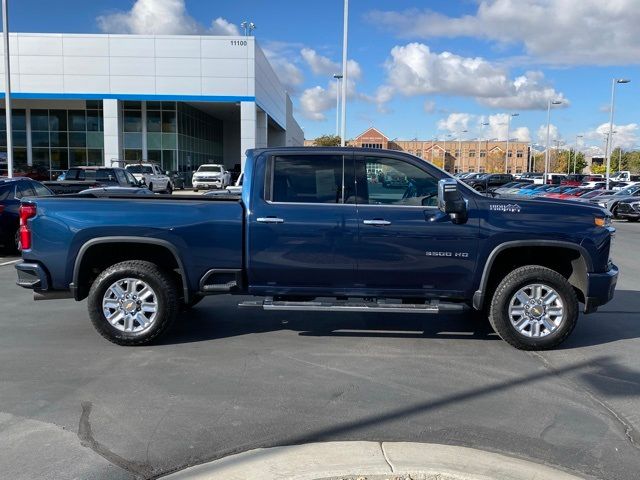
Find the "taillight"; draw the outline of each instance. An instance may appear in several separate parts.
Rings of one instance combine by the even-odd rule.
[[[32,204],[21,204],[19,209],[20,223],[19,231],[20,237],[20,246],[22,250],[26,250],[31,248],[32,239],[27,220],[36,216],[37,210],[36,206]]]

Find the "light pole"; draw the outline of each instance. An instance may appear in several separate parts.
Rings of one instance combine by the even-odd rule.
[[[550,113],[552,105],[559,105],[563,102],[559,100],[554,100],[548,99],[547,120],[546,142],[545,147],[545,165],[543,178],[546,183],[546,178],[549,168],[549,150],[550,144],[549,146],[550,136]]]
[[[344,147],[346,143],[346,122],[347,84],[347,53],[348,31],[348,0],[344,0],[343,36],[342,78],[342,85],[341,94],[342,98],[341,115],[341,146]]]
[[[585,137],[582,135],[576,135],[576,139],[574,152],[574,156],[573,173],[574,175],[576,172],[576,168],[578,149],[578,139]]]
[[[481,132],[480,130],[480,135],[478,138],[478,144],[476,161],[476,165],[475,168],[477,172],[479,169],[480,156],[481,142],[484,137],[484,127],[489,125],[489,123],[487,122],[481,122],[480,124]]]
[[[462,154],[461,135],[468,132],[467,130],[464,130],[458,133],[458,152],[457,150],[458,155],[456,155],[456,162],[458,162],[458,156],[460,157],[459,160],[459,168],[463,168]]]
[[[614,109],[616,85],[620,83],[621,84],[625,84],[630,82],[630,79],[617,78],[613,78],[612,81],[611,98],[610,111],[609,132],[609,136],[607,144],[606,161],[606,189],[609,190],[610,178],[610,167],[612,138],[611,137],[613,130]]]
[[[341,74],[334,74],[333,77],[336,81],[336,136],[340,135],[339,123],[340,105],[340,80],[343,78]]]
[[[12,179],[13,176],[13,156],[12,133],[12,112],[11,105],[10,60],[9,41],[8,18],[8,11],[7,0],[2,0],[3,33],[4,43],[4,59],[5,63],[4,67],[5,87],[5,102],[6,124],[7,164],[7,176]]]
[[[431,142],[430,159],[430,160],[433,165],[433,152],[435,144],[436,138],[434,137]]]
[[[519,113],[511,113],[513,114],[508,114],[507,121],[507,137],[506,141],[505,162],[505,173],[508,173],[508,161],[509,147],[510,125],[511,118],[519,116]]]
[[[445,170],[446,170],[447,149],[447,138],[452,138],[453,136],[452,134],[448,134],[445,136],[444,145],[443,165],[442,167],[444,171]]]

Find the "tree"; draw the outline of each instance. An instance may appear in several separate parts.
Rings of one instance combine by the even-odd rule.
[[[565,150],[553,152],[550,161],[550,171],[560,173],[573,173],[574,169],[574,161],[575,163],[575,172],[580,174],[587,164],[583,153],[579,152],[576,153],[573,149],[569,150]],[[569,161],[571,165],[567,165]]]
[[[314,141],[314,146],[340,146],[341,142],[341,137],[337,135],[326,134],[328,135],[324,135],[317,137]]]
[[[592,174],[605,174],[606,172],[606,166],[605,164],[599,165],[601,164],[592,164],[590,169]]]
[[[485,171],[488,173],[497,173],[504,172],[504,153],[498,150],[490,152],[488,158],[487,156]]]

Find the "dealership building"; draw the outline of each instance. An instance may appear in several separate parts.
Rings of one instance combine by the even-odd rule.
[[[294,146],[303,144],[303,133],[293,116],[292,101],[254,37],[226,36],[104,35],[96,34],[47,34],[18,33],[10,35],[10,58],[14,165],[17,172],[38,169],[51,172],[52,177],[72,166],[91,165],[107,165],[144,160],[156,162],[165,170],[189,173],[204,163],[222,163],[230,169],[244,164],[246,149],[273,146]],[[6,157],[6,127],[3,92],[0,116],[0,157]],[[0,73],[0,88],[4,90],[4,57]]]

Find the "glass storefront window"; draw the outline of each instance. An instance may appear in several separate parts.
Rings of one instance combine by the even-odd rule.
[[[49,130],[49,123],[48,110],[31,110],[31,130],[34,131],[45,131],[45,132]]]
[[[86,115],[84,110],[69,110],[68,114],[69,124],[69,131],[86,131]]]
[[[125,149],[124,154],[125,154],[125,158],[124,159],[128,161],[138,161],[142,160],[142,150],[140,149]]]
[[[49,147],[49,133],[46,131],[42,132],[34,131],[32,133],[32,147]]]
[[[86,114],[87,116],[87,131],[102,131],[102,119],[101,112],[97,110],[87,110]]]
[[[173,111],[166,111],[162,110],[162,133],[176,133],[177,130],[176,125],[176,113]]]
[[[142,132],[142,124],[141,119],[142,114],[141,111],[137,111],[125,110],[123,113],[123,124],[124,132]]]
[[[67,131],[67,110],[49,110],[49,129],[52,131]],[[32,112],[32,126],[33,124],[33,110]]]
[[[52,147],[67,147],[67,131],[51,131],[50,134],[50,143]],[[32,132],[32,143],[33,141],[33,137],[35,134],[35,132]]]
[[[69,146],[72,147],[86,147],[86,133],[84,132],[70,132],[69,135]]]
[[[142,149],[142,134],[138,133],[124,133],[123,138],[124,149]]]
[[[87,164],[87,154],[85,149],[74,149],[72,147],[69,151],[69,166],[83,166]]]
[[[141,110],[141,102],[137,101],[124,101],[123,104],[123,108],[127,110]]]
[[[51,165],[50,170],[65,170],[69,168],[68,155],[68,149],[51,149]]]
[[[88,149],[87,152],[87,164],[90,165],[103,165],[103,151],[100,149]]]
[[[162,128],[161,113],[160,111],[147,111],[147,132],[160,132]]]

